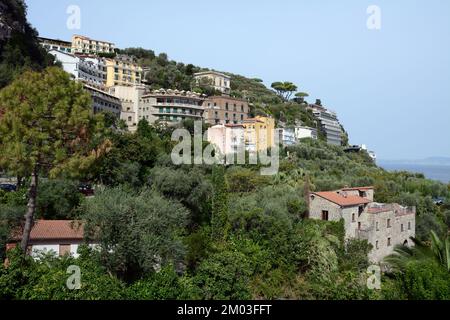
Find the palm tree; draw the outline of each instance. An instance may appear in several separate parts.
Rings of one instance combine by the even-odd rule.
[[[400,245],[394,249],[394,253],[383,259],[396,270],[400,272],[405,269],[408,264],[415,261],[430,259],[434,260],[440,265],[450,272],[450,239],[448,236],[444,239],[440,239],[434,231],[431,231],[431,245],[429,246],[417,239],[411,238],[415,245],[411,247]]]

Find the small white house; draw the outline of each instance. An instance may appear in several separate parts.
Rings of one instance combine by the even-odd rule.
[[[84,232],[83,223],[79,221],[65,220],[37,220],[34,224],[30,236],[28,250],[33,257],[37,257],[40,253],[47,252],[45,253],[52,252],[59,256],[63,256],[67,254],[71,255],[76,258],[78,257],[78,248],[84,241]],[[15,247],[21,240],[22,236],[21,232],[12,238],[14,240],[7,245],[7,250]]]

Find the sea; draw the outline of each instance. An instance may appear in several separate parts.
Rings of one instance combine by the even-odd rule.
[[[430,164],[431,165],[423,164],[399,163],[392,163],[379,161],[378,165],[388,171],[405,171],[424,174],[426,178],[434,180],[440,181],[447,184],[450,183],[450,165],[446,165]]]

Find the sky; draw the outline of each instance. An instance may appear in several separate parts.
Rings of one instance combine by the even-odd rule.
[[[450,18],[450,1],[446,0],[291,0],[232,0],[224,1],[202,0],[130,0],[126,1],[96,0],[26,0],[29,20],[41,36],[69,40],[73,34],[81,34],[96,39],[114,42],[118,48],[141,47],[167,53],[170,59],[209,68],[263,79],[267,86],[276,81],[291,81],[298,85],[299,90],[310,94],[310,103],[320,98],[324,106],[335,111],[350,137],[350,144],[365,144],[382,159],[418,159],[435,156],[450,157]],[[67,11],[73,4],[80,9],[80,29],[70,29],[67,24],[74,17]],[[377,6],[379,15],[367,9],[373,5]]]

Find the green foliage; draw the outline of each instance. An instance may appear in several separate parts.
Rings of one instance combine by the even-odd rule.
[[[211,208],[212,187],[202,170],[197,167],[187,167],[176,169],[165,167],[155,167],[149,172],[148,179],[148,185],[162,193],[167,198],[179,201],[187,208],[190,209],[190,223],[194,225],[198,225],[209,220],[209,216]]]
[[[243,300],[251,298],[250,290],[248,286],[249,280],[252,272],[250,263],[246,255],[238,251],[222,250],[202,261],[198,268],[194,278],[194,282],[201,290],[204,299],[211,300]]]
[[[194,286],[191,278],[187,277],[181,277],[177,274],[172,266],[168,266],[157,272],[153,272],[144,279],[134,282],[127,290],[127,298],[134,300],[172,300],[181,299],[183,300],[198,299],[200,294],[199,289]]]
[[[53,219],[58,220],[69,220],[76,217],[76,210],[83,198],[83,196],[78,189],[78,183],[67,180],[48,180],[40,183],[40,195],[37,202],[37,210],[36,212],[37,218],[51,220]]]
[[[291,82],[273,82],[271,86],[276,92],[283,100],[284,101],[289,101],[290,98],[295,91],[297,91],[297,86]]]
[[[184,256],[185,248],[180,238],[187,221],[187,210],[177,202],[171,202],[165,199],[155,192],[144,190],[136,194],[121,188],[112,188],[98,193],[95,198],[90,199],[84,203],[81,210],[86,224],[85,231],[88,238],[99,242],[102,259],[108,269],[122,278],[129,280],[139,277],[160,265],[164,266],[168,264],[181,262]]]
[[[25,70],[31,69],[36,70],[40,70],[44,67],[52,64],[53,60],[52,56],[48,55],[43,48],[39,45],[37,37],[37,31],[33,29],[26,19],[26,5],[23,1],[15,0],[2,0],[2,6],[6,6],[2,10],[2,25],[6,28],[10,28],[11,33],[11,37],[5,39],[0,41],[0,89],[8,85],[11,81]]]
[[[211,206],[211,228],[213,238],[219,241],[223,240],[227,237],[230,226],[229,224],[228,209],[228,184],[225,175],[225,169],[221,166],[214,166],[211,179],[214,190]]]
[[[125,286],[121,281],[107,273],[106,269],[101,266],[95,253],[87,248],[79,248],[81,254],[78,260],[68,256],[61,258],[50,255],[41,255],[38,260],[25,256],[17,249],[10,251],[8,255],[9,261],[9,266],[0,270],[0,299],[39,300],[90,300],[125,299]],[[68,279],[71,274],[67,272],[68,267],[72,265],[79,266],[81,273],[81,289],[77,290],[70,290],[66,285]]]
[[[26,72],[0,92],[1,108],[4,114],[0,121],[0,166],[20,176],[28,177],[35,170],[55,176],[64,172],[74,177],[87,168],[98,156],[101,152],[88,153],[93,150],[91,143],[101,128],[102,123],[99,117],[92,116],[90,96],[83,89],[81,85],[71,80],[68,74],[56,67],[51,67],[41,73],[33,72]]]
[[[395,275],[395,280],[396,280],[394,289],[401,293],[399,294],[409,300],[450,300],[450,273],[448,272],[432,259],[425,259],[423,260],[416,260],[406,265],[404,271]]]
[[[24,213],[26,210],[26,206],[15,206],[0,204],[0,261],[4,261],[6,252],[5,253],[6,245],[11,238],[11,234],[15,228],[19,227]]]

